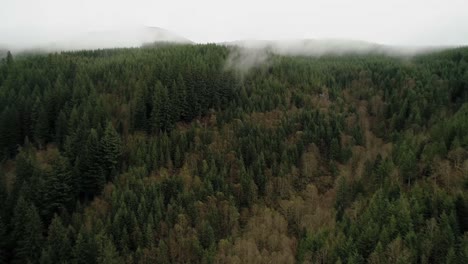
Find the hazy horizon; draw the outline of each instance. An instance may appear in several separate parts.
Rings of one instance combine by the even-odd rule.
[[[145,0],[139,0],[130,2],[105,0],[101,1],[69,1],[47,0],[41,2],[28,0],[4,0],[0,12],[0,45],[19,47],[28,47],[57,42],[91,32],[116,31],[146,26],[164,28],[177,35],[198,43],[216,42],[216,43],[250,39],[255,40],[326,39],[337,39],[356,40],[387,45],[410,46],[459,46],[468,44],[468,2],[463,0],[431,1],[380,1],[360,0],[351,2],[341,0],[323,1],[290,1],[286,4],[273,3],[269,1],[198,1],[194,2],[178,1],[162,3]]]

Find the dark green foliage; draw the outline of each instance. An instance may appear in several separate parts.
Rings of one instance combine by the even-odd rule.
[[[98,244],[99,249],[97,263],[104,264],[117,264],[124,263],[121,258],[118,254],[118,252],[110,239],[104,236],[103,237],[99,237],[99,246]]]
[[[33,148],[27,143],[20,151],[16,157],[16,176],[14,190],[15,192],[19,192],[22,187],[24,183],[30,181],[33,176],[36,172],[36,154]]]
[[[216,45],[157,45],[140,48],[68,52],[58,54],[9,56],[0,66],[0,263],[180,263],[273,262],[346,263],[468,263],[467,207],[468,109],[468,49],[462,48],[416,56],[405,60],[373,54],[313,57],[271,55],[269,62],[247,72],[225,67],[234,49]]]
[[[3,220],[2,216],[0,216],[0,263],[6,263],[7,259],[7,243],[8,239],[7,234],[7,226],[5,222]]]
[[[56,123],[55,132],[55,142],[61,146],[65,143],[65,137],[68,133],[68,121],[66,115],[63,111],[61,111],[58,116]]]
[[[43,106],[38,109],[38,116],[34,126],[35,127],[34,132],[34,138],[36,143],[37,141],[39,148],[43,148],[45,144],[49,141],[49,137],[50,133],[49,128],[49,118],[48,113],[45,108],[44,106]]]
[[[115,173],[118,168],[117,167],[118,162],[121,155],[122,149],[121,139],[113,127],[112,123],[108,122],[103,135],[101,139],[100,146],[101,151],[99,158],[102,162],[104,172],[106,176],[106,180],[111,180]]]
[[[102,167],[104,161],[101,157],[101,147],[97,132],[95,129],[91,129],[88,135],[88,137],[84,146],[83,155],[79,157],[82,158],[79,163],[82,168],[81,173],[80,187],[81,192],[86,196],[84,197],[90,198],[95,195],[100,194],[104,186],[105,182],[105,173],[103,165]]]
[[[344,177],[340,177],[338,180],[338,183],[336,196],[335,207],[337,211],[337,219],[341,219],[346,208],[350,203],[350,198],[349,185]]]
[[[37,262],[40,256],[43,243],[43,234],[42,236],[43,229],[39,214],[35,206],[28,204],[24,198],[20,197],[16,206],[13,218],[12,219],[12,223],[14,223],[12,234],[15,242],[15,246],[13,262],[18,263]]]
[[[201,245],[205,248],[209,248],[214,245],[215,241],[215,236],[214,231],[210,224],[208,223],[206,223],[202,225],[202,231],[201,229],[200,239]]]
[[[410,185],[413,180],[414,182],[415,175],[417,175],[417,165],[416,154],[413,146],[406,142],[403,142],[399,147],[396,153],[396,160],[400,166],[400,172],[402,176],[403,181]]]
[[[18,125],[19,125],[18,121],[18,117],[15,108],[5,107],[0,113],[0,143],[1,159],[9,158],[16,154],[16,148],[18,143]]]
[[[171,114],[172,109],[170,109],[170,101],[167,87],[163,86],[159,81],[156,85],[155,90],[153,97],[152,111],[150,115],[150,126],[153,132],[158,132],[163,131],[170,130],[173,124],[173,120],[171,120]]]
[[[72,246],[71,241],[69,237],[69,230],[64,226],[59,216],[55,216],[52,221],[49,227],[47,235],[47,241],[41,256],[41,263],[64,263],[71,262]]]
[[[81,230],[78,234],[76,240],[75,245],[72,252],[73,256],[73,262],[80,264],[91,263],[98,263],[98,247],[97,243],[93,237],[85,231]]]
[[[353,132],[353,136],[357,145],[359,145],[364,146],[365,144],[364,137],[362,129],[360,125],[358,125],[354,127]]]
[[[68,159],[59,155],[52,163],[52,170],[45,180],[43,192],[43,199],[42,203],[44,207],[43,215],[45,216],[45,219],[50,220],[55,213],[63,212],[69,210],[74,204],[74,199],[76,196],[77,192],[74,188],[71,168]]]
[[[14,62],[13,57],[10,51],[7,52],[6,60],[7,66],[11,66],[13,63]]]

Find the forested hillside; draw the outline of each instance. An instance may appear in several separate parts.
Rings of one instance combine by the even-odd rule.
[[[453,49],[407,58],[396,58],[374,54],[312,57],[270,55],[268,62],[248,70],[225,66],[235,49],[216,45],[157,45],[140,48],[85,51],[40,55],[8,55],[0,64],[0,263],[414,263],[468,263],[468,48]]]

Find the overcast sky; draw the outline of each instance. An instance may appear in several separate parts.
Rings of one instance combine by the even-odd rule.
[[[55,41],[65,37],[83,33],[139,26],[153,26],[162,27],[196,42],[218,42],[245,39],[274,39],[333,38],[361,40],[386,44],[411,45],[468,45],[468,0],[290,0],[286,1],[264,0],[193,0],[189,1],[173,0],[158,1],[142,0],[123,1],[117,0],[0,0],[0,43],[19,44]]]

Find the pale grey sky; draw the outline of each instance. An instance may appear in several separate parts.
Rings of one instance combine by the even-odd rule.
[[[468,45],[468,0],[296,0],[281,1],[269,0],[193,0],[189,1],[173,0],[158,1],[142,0],[125,1],[117,0],[0,0],[0,43],[23,45],[53,41],[83,33],[140,26],[153,26],[162,27],[196,42],[219,42],[243,39],[276,39],[333,38],[361,40],[385,44],[410,45]]]

